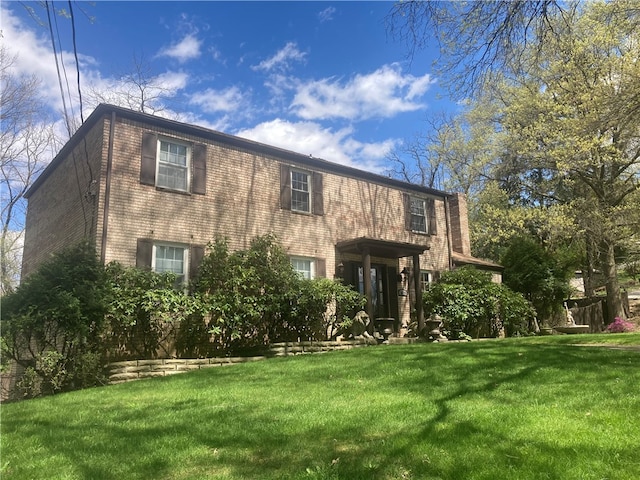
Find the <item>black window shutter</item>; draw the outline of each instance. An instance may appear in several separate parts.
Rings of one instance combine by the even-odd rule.
[[[197,275],[199,267],[201,263],[204,256],[205,247],[200,245],[192,245],[190,251],[190,256],[189,275],[190,279],[195,279]]]
[[[326,278],[326,260],[323,258],[316,258],[315,261],[316,266],[315,264],[316,269],[315,276],[319,278]]]
[[[136,267],[143,269],[150,270],[152,266],[152,262],[153,242],[151,239],[137,239],[136,262]]]
[[[313,214],[318,215],[324,215],[323,188],[323,178],[321,173],[315,172],[312,175],[312,180],[313,184],[312,187],[313,201],[312,199]]]
[[[140,183],[147,185],[155,185],[156,162],[157,150],[157,134],[149,132],[144,132],[142,139],[142,150],[140,174]]]
[[[291,179],[290,166],[281,163],[280,184],[280,206],[282,209],[291,210]]]
[[[403,200],[405,219],[405,229],[407,230],[411,230],[411,213],[410,202],[411,202],[409,194],[405,193],[403,193]]]
[[[437,235],[437,226],[435,206],[435,200],[432,198],[426,200],[427,205],[428,225],[428,233],[431,235]]]
[[[206,194],[206,146],[202,144],[197,144],[193,146],[192,165],[192,193],[202,195]]]

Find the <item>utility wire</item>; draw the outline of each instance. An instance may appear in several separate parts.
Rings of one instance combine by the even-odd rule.
[[[60,62],[63,73],[67,91],[67,95],[69,102],[71,118],[74,125],[71,126],[72,130],[75,130],[75,109],[74,111],[72,96],[65,64],[62,49],[62,42],[60,36],[58,25],[57,16],[54,9],[53,21],[54,20],[57,37],[60,48]]]
[[[50,9],[48,0],[46,0],[45,4],[47,12],[48,22],[49,28],[53,51],[55,59],[57,73],[59,84],[62,100],[63,105],[64,117],[68,132],[69,136],[71,136],[72,132],[67,108],[66,103],[60,70],[58,62],[57,52],[51,19]]]
[[[81,123],[84,123],[83,112],[83,106],[81,89],[80,80],[80,70],[77,51],[76,39],[76,35],[75,20],[71,0],[68,1],[71,22],[72,28],[72,34],[73,48],[76,65],[77,75],[77,86],[79,98],[79,102]]]
[[[77,50],[76,36],[75,19],[71,0],[69,0],[68,3],[72,29],[72,33],[73,49],[76,66],[77,76],[76,80],[79,99],[79,104],[81,123],[82,125],[84,123],[83,106],[80,77],[80,68]],[[89,182],[85,196],[86,200],[93,205],[96,199],[96,192],[91,190],[97,187],[94,178],[93,169],[89,160],[89,156],[86,135],[83,138],[84,158],[89,174]],[[91,207],[90,211],[92,217],[90,223],[85,216],[85,236],[91,237],[93,226],[93,216],[95,213],[95,209]]]

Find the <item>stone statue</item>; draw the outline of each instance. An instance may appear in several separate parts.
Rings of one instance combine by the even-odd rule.
[[[575,325],[575,321],[571,312],[568,307],[567,302],[564,302],[564,304],[566,312],[566,321],[567,325],[571,326]]]

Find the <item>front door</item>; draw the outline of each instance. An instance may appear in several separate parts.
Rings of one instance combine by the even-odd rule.
[[[374,314],[374,318],[385,317],[389,317],[386,287],[385,269],[384,266],[378,265],[372,265],[370,272],[372,291],[372,302]],[[364,294],[364,277],[363,266],[358,266],[358,289],[361,294]]]

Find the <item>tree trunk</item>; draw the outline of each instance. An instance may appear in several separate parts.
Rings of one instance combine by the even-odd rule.
[[[613,242],[603,242],[601,256],[601,268],[605,277],[606,285],[607,309],[607,313],[606,323],[608,324],[614,321],[616,316],[626,320],[626,317],[620,292],[620,288],[617,276],[617,270],[614,253],[614,246]]]
[[[586,263],[583,268],[583,280],[585,297],[593,297],[595,294],[594,275],[595,259],[595,250],[592,237],[587,231],[585,234],[586,258]]]

